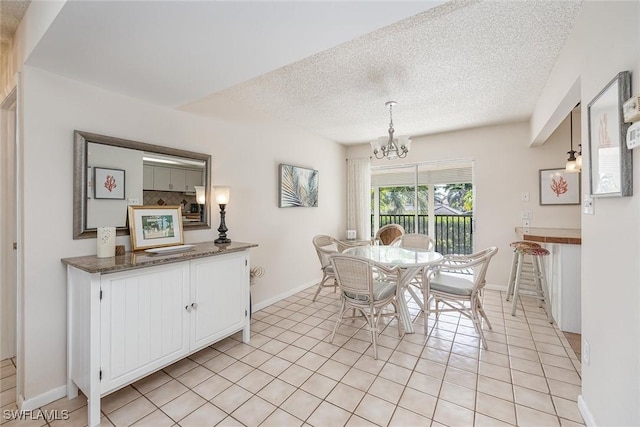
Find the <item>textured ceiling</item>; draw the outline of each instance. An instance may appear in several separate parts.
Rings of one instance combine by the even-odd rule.
[[[581,8],[582,0],[531,0],[509,1],[454,0],[449,2],[395,1],[286,1],[231,2],[213,1],[68,1],[26,63],[80,81],[154,103],[222,119],[257,120],[276,118],[345,144],[366,142],[386,134],[389,118],[386,101],[395,100],[394,119],[396,134],[414,136],[528,119]]]
[[[204,114],[221,115],[228,104],[239,103],[257,111],[262,111],[342,143],[366,142],[386,134],[389,118],[386,101],[395,99],[394,122],[397,135],[404,134],[413,136],[498,123],[528,119],[581,7],[581,1],[458,1],[450,2],[215,94],[183,109]]]
[[[7,43],[11,40],[29,5],[30,0],[0,0],[0,43]]]

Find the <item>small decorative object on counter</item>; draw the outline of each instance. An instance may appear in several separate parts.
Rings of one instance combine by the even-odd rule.
[[[114,257],[116,251],[115,247],[116,229],[115,227],[97,227],[97,258],[105,258]]]
[[[116,245],[115,252],[115,254],[116,256],[125,255],[125,245]]]

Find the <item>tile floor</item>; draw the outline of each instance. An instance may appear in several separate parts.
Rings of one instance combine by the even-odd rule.
[[[249,344],[241,343],[239,333],[101,399],[102,425],[135,426],[328,426],[571,426],[584,425],[576,404],[581,384],[580,363],[564,334],[546,322],[544,313],[533,300],[523,299],[515,318],[509,314],[510,303],[498,291],[485,291],[484,305],[494,329],[486,332],[490,351],[480,349],[478,337],[467,318],[444,312],[436,324],[430,318],[428,335],[423,334],[423,319],[413,302],[410,307],[415,316],[416,333],[399,338],[395,324],[387,324],[379,339],[379,361],[372,358],[369,333],[357,322],[342,325],[332,345],[328,341],[338,307],[338,295],[324,289],[316,303],[312,302],[315,286],[255,313],[252,320],[252,338]],[[68,410],[70,418],[65,421],[5,421],[4,426],[22,425],[83,426],[87,423],[86,399],[80,396],[72,401],[64,398],[42,408],[46,410]],[[2,361],[2,410],[15,408],[15,363]]]

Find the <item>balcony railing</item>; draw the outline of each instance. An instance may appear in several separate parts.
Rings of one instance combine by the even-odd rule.
[[[443,254],[471,254],[473,251],[473,218],[469,215],[435,215],[435,236],[433,236],[436,242],[435,250]],[[416,220],[415,215],[403,215],[389,214],[389,215],[379,215],[379,224],[381,228],[384,225],[393,223],[402,225],[407,233],[413,233],[428,234],[428,215],[418,215],[417,222],[417,230],[415,225]],[[374,233],[374,217],[372,214],[371,219],[371,227]]]

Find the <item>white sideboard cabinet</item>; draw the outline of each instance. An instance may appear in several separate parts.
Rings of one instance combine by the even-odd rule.
[[[68,301],[68,371],[67,392],[68,398],[76,397],[79,389],[88,397],[88,426],[100,424],[100,398],[222,339],[239,331],[243,331],[243,342],[249,341],[249,249],[255,244],[235,243],[217,246],[211,243],[200,243],[192,251],[162,256],[131,253],[112,258],[99,259],[94,256],[63,259],[67,269]]]

